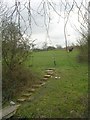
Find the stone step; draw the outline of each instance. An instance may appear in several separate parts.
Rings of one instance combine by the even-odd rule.
[[[24,93],[26,94],[22,94],[22,96],[28,97],[32,95],[32,93]]]
[[[20,106],[20,104],[16,105],[12,105],[11,107],[11,105],[6,107],[1,110],[3,111],[0,111],[0,114],[2,114],[2,119],[6,119],[5,120],[11,117],[15,114],[17,110]]]
[[[44,81],[41,85],[42,86],[46,84]]]
[[[52,76],[50,75],[44,75],[44,78],[50,78]]]
[[[35,92],[35,89],[33,88],[26,90],[29,92]]]
[[[50,76],[54,75],[54,72],[48,72],[47,75],[51,75]]]
[[[23,102],[27,100],[25,98],[21,98],[16,100],[18,101],[16,102]]]
[[[52,70],[49,70],[45,72],[49,73],[54,73],[54,71]]]
[[[49,72],[55,72],[52,70],[46,70],[47,74]]]
[[[55,68],[49,68],[46,70],[51,70],[55,71]]]
[[[48,78],[44,78],[41,80],[46,81],[48,80]]]

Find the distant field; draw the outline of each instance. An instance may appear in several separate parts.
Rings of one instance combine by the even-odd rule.
[[[44,71],[46,68],[53,67],[59,69],[65,69],[65,68],[67,69],[69,67],[76,68],[80,66],[81,67],[82,65],[78,63],[77,64],[77,59],[78,51],[76,50],[70,53],[68,53],[64,50],[55,50],[53,51],[48,51],[36,52],[31,55],[34,57],[30,57],[30,58],[27,62],[26,64],[27,66],[32,65],[34,65],[30,68],[33,70],[37,72],[40,72],[41,75],[43,69]],[[54,57],[55,59],[56,63],[56,67],[54,64]]]
[[[45,74],[45,69],[48,68],[56,68],[56,74],[62,78],[58,79],[55,79],[54,77],[47,81],[47,83],[42,87],[37,90],[33,95],[33,97],[34,97],[32,101],[23,103],[19,110],[17,111],[16,116],[26,117],[31,118],[40,118],[38,117],[45,118],[67,118],[72,117],[76,118],[80,117],[86,117],[87,115],[87,104],[88,86],[88,65],[85,63],[79,63],[77,59],[77,56],[79,52],[76,50],[70,53],[65,52],[67,51],[61,50],[56,50],[54,51],[49,51],[37,52],[33,53],[33,60],[31,57],[26,63],[26,65],[29,66],[32,64],[33,66],[29,69],[32,69],[33,72],[37,72],[41,77]],[[56,62],[56,66],[54,66],[54,64],[53,57],[54,57]]]

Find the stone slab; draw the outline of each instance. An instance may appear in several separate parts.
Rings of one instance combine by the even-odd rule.
[[[21,104],[17,105],[8,106],[2,109],[2,118],[6,118],[5,119],[9,118],[15,114],[16,112],[16,111],[20,105]]]

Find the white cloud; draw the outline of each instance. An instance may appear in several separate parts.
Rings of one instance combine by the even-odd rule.
[[[43,27],[39,27],[35,26],[34,22],[32,22],[32,29],[33,33],[32,35],[32,39],[36,39],[37,38],[36,44],[37,43],[39,43],[39,45],[40,47],[40,43],[44,42],[47,41],[49,45],[50,44],[54,45],[57,44],[64,46],[65,46],[64,30],[64,20],[54,12],[53,13],[53,9],[49,12],[51,12],[50,14],[52,21],[51,19],[49,33],[50,37],[50,41],[49,39],[46,40],[46,35],[45,26],[42,25],[44,25],[43,22],[44,21],[43,17],[40,17],[40,15],[36,15],[35,11],[33,14],[34,19],[38,22],[36,23],[40,25],[40,26],[44,26]],[[72,28],[74,27],[75,29],[74,24],[77,28],[78,29],[80,28],[80,24],[78,22],[77,9],[74,9],[74,14],[72,11],[69,18],[69,22],[68,22],[66,30],[67,30],[67,39],[69,44],[74,43],[78,42],[77,41],[78,36],[79,37],[78,31],[76,31]],[[37,6],[39,5],[42,0],[31,0],[31,4],[32,8],[33,8],[37,10]],[[7,2],[11,4],[14,4],[14,0],[7,0],[9,1],[4,0],[4,2]],[[60,0],[54,0],[52,1],[56,3],[56,4],[60,3]],[[24,4],[22,3],[26,3],[24,2],[29,0],[18,0],[23,2],[20,3]],[[73,1],[74,0],[68,0],[68,3],[69,1],[71,6]],[[79,3],[83,0],[76,0],[76,1],[78,4],[79,6]],[[23,15],[26,20],[26,14],[24,11]],[[63,15],[63,11],[61,11],[62,16]],[[59,8],[57,8],[57,11],[59,11]],[[65,0],[62,1],[65,2]],[[29,34],[29,29],[28,32]],[[85,3],[85,0],[84,1]]]
[[[64,30],[64,20],[62,19],[61,18],[58,24],[58,17],[53,11],[52,15],[52,19],[53,17],[52,22],[51,20],[49,27],[50,25],[49,30],[50,39],[51,40],[47,39],[47,43],[54,45],[58,44],[64,46],[65,46]],[[77,41],[77,39],[79,36],[78,32],[77,32],[73,29],[69,23],[67,25],[67,33],[66,31],[67,35],[67,39],[70,46],[71,43],[76,43]],[[44,30],[42,34],[42,32],[40,33],[36,32],[35,35],[33,32],[33,38],[34,36],[38,38],[38,42],[39,41],[44,42],[46,37],[45,35],[45,31]],[[70,20],[73,21],[73,24],[76,24],[76,27],[77,25],[79,30],[79,27],[77,19],[77,15],[72,14]],[[43,38],[41,40],[39,38]]]

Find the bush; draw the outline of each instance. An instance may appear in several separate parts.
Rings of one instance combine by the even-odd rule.
[[[80,62],[88,62],[88,42],[90,38],[90,36],[84,36],[84,38],[83,36],[81,40],[79,40],[79,48],[80,52],[78,56],[79,63]]]
[[[24,62],[27,61],[28,57],[29,55],[30,57],[30,46],[29,41],[28,39],[24,39],[23,36],[20,31],[17,25],[11,21],[3,20],[2,23],[2,28],[1,32],[2,36],[2,64],[3,62],[2,69],[2,87],[3,91],[2,92],[3,98],[3,102],[11,100],[11,99],[16,97],[23,89],[29,85],[30,86],[36,79],[35,75],[33,75],[31,71],[26,68],[23,67]]]
[[[12,99],[17,97],[20,93],[28,87],[29,87],[33,84],[39,79],[37,75],[32,73],[27,67],[27,69],[21,66],[22,65],[18,65],[11,71],[5,68],[7,67],[3,66],[2,73],[3,78],[2,79],[2,89],[3,89],[2,93],[2,97],[3,99],[2,98],[3,103],[4,103]]]

